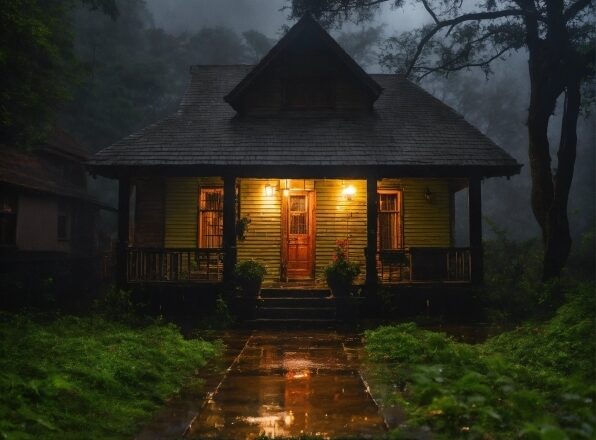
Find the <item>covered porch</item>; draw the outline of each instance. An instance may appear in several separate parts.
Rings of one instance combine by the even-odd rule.
[[[119,283],[195,284],[232,282],[235,262],[254,259],[264,262],[269,270],[263,287],[294,289],[325,287],[324,269],[333,257],[333,250],[339,240],[346,240],[349,251],[349,260],[360,263],[361,275],[355,283],[373,288],[380,284],[428,285],[435,284],[477,284],[482,282],[481,176],[401,176],[379,174],[354,176],[343,173],[332,177],[261,175],[223,173],[204,177],[180,175],[147,178],[131,175],[119,178],[119,237],[117,269]],[[454,194],[463,189],[468,189],[467,217],[469,246],[456,246],[453,229],[455,220]],[[150,234],[144,217],[152,217],[151,223],[163,225],[161,236],[153,240],[142,239]],[[153,197],[149,198],[142,186],[151,188]],[[155,207],[155,200],[161,197],[164,205]],[[155,193],[160,186],[164,193]]]

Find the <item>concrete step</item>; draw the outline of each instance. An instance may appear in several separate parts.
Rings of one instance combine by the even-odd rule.
[[[274,319],[259,318],[245,322],[245,324],[250,328],[272,328],[276,329],[297,328],[304,328],[308,329],[317,328],[335,328],[337,324],[337,321],[333,319]]]
[[[313,307],[317,308],[324,307],[335,307],[336,303],[336,299],[327,297],[323,298],[315,297],[275,297],[273,298],[259,298],[257,302],[258,307],[299,307],[297,308]]]
[[[318,319],[335,319],[336,311],[336,307],[258,307],[256,315],[257,319],[303,319],[307,320]]]
[[[278,288],[262,288],[260,295],[261,298],[322,298],[329,297],[331,293],[329,289],[300,289]]]

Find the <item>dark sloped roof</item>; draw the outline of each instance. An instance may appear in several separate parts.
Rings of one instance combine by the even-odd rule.
[[[59,127],[54,127],[50,133],[47,139],[42,146],[43,148],[57,152],[70,157],[76,160],[83,160],[88,159],[91,155],[91,151],[84,145],[79,142],[69,133]]]
[[[0,183],[5,183],[27,189],[72,198],[88,201],[92,203],[97,204],[96,200],[89,195],[84,187],[79,186],[69,182],[63,177],[58,169],[43,158],[34,153],[27,153],[9,147],[1,146],[0,148],[2,156],[0,163]]]
[[[95,155],[89,163],[95,172],[108,174],[111,167],[180,166],[349,166],[472,167],[480,169],[486,175],[511,175],[519,172],[520,165],[509,155],[449,107],[400,75],[370,75],[385,89],[373,106],[374,112],[347,114],[303,114],[263,117],[238,117],[233,109],[223,100],[223,96],[244,78],[252,66],[236,65],[232,66],[196,66],[191,69],[192,81],[182,101],[178,112],[104,149]]]
[[[238,110],[236,103],[242,94],[250,87],[251,83],[279,57],[281,56],[290,44],[302,38],[304,33],[311,32],[315,34],[317,39],[332,52],[335,56],[355,78],[360,83],[361,83],[371,96],[373,101],[380,95],[382,88],[367,74],[322,27],[310,14],[306,14],[293,26],[260,61],[257,65],[252,68],[242,79],[228,94],[224,96],[224,100]]]

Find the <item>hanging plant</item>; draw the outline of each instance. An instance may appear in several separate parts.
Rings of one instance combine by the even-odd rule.
[[[249,215],[241,218],[237,220],[236,228],[237,240],[240,241],[244,241],[246,237],[246,233],[248,232],[249,226],[251,222],[250,216]]]

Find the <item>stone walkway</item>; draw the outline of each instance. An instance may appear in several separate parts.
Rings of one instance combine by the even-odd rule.
[[[377,438],[385,434],[385,425],[374,402],[368,393],[358,371],[361,342],[358,336],[341,334],[333,331],[258,331],[251,334],[222,381],[218,384],[185,433],[184,437],[190,439],[227,438],[232,439],[253,439],[260,434],[266,434],[272,437],[297,436],[304,434],[317,434],[327,438],[339,436],[357,436]]]

